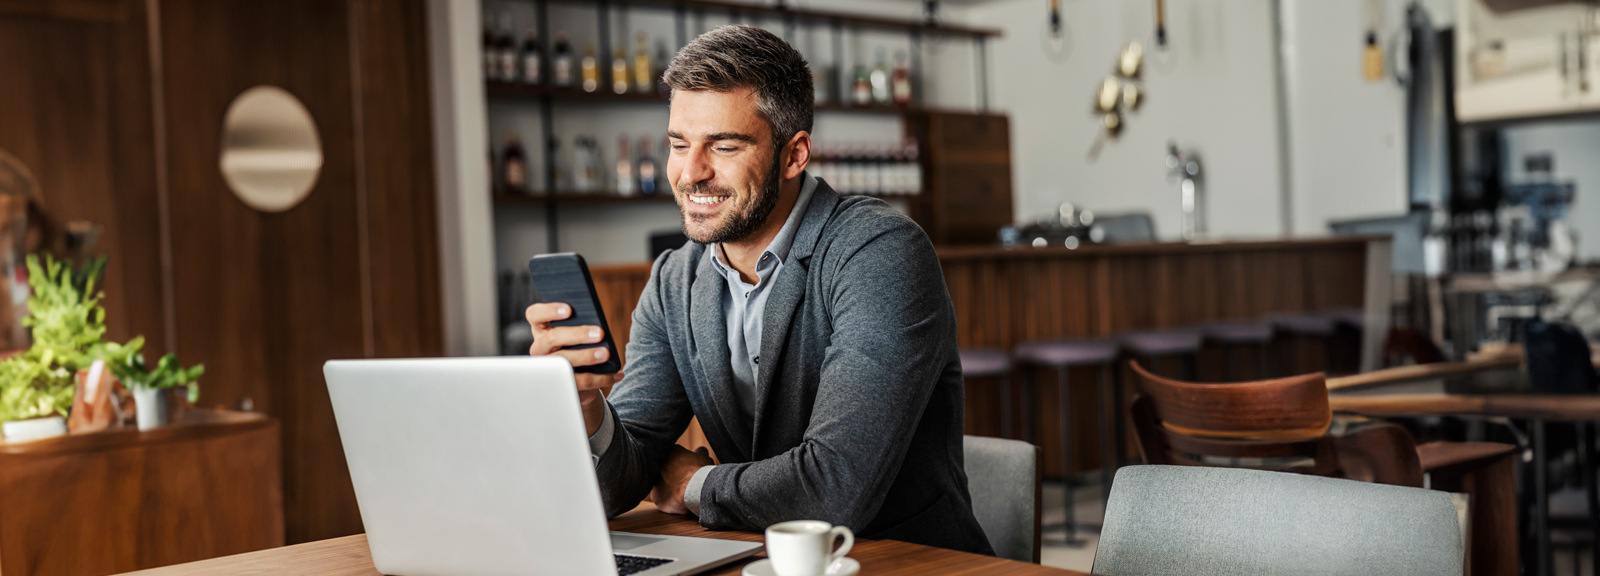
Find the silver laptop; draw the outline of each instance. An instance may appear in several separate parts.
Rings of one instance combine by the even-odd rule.
[[[381,573],[401,576],[618,575],[659,576],[693,574],[758,552],[762,544],[711,539],[609,532],[569,363],[562,358],[496,358],[329,361],[323,369],[375,566]]]

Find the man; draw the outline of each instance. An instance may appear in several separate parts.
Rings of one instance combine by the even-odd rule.
[[[993,554],[972,512],[963,465],[963,390],[956,350],[956,321],[935,252],[921,228],[880,201],[861,197],[843,198],[804,171],[810,158],[813,109],[811,76],[802,55],[776,36],[753,27],[727,26],[705,33],[678,53],[663,78],[673,90],[668,133],[672,148],[666,168],[690,243],[658,257],[634,314],[625,377],[578,374],[580,395],[608,515],[629,511],[648,494],[667,513],[694,513],[707,528],[757,530],[788,519],[816,519],[850,527],[860,535]],[[604,361],[604,349],[564,350],[566,346],[600,341],[600,327],[550,328],[550,322],[570,316],[570,306],[553,302],[528,308],[536,355],[561,354],[577,367]],[[722,464],[674,444],[695,415]],[[609,399],[598,389],[616,384]]]

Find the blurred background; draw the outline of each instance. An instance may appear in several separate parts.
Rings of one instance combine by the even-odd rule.
[[[525,263],[533,254],[574,251],[588,259],[619,340],[656,254],[685,242],[665,171],[667,97],[659,75],[678,48],[705,30],[736,22],[781,35],[811,62],[817,107],[811,172],[844,193],[876,196],[920,223],[939,250],[966,348],[1008,350],[1027,341],[1092,337],[1243,321],[1272,327],[1272,343],[1236,377],[1323,371],[1347,375],[1415,361],[1467,359],[1487,344],[1517,343],[1529,318],[1559,318],[1590,339],[1600,335],[1600,161],[1600,5],[1586,0],[103,0],[0,0],[0,248],[11,305],[0,309],[6,349],[28,348],[26,253],[45,252],[74,263],[102,257],[106,340],[144,336],[146,356],[174,352],[206,367],[197,406],[267,415],[275,450],[280,522],[264,540],[42,572],[99,574],[362,531],[320,370],[328,358],[524,354],[530,341],[521,310],[534,299]],[[1102,446],[1094,387],[1071,390],[1076,408],[1060,413],[1053,386],[1025,393],[979,385],[968,390],[969,433],[1020,436],[1012,422],[1037,416],[1048,478],[1093,477],[1111,452],[1134,458],[1133,445]],[[1348,321],[1309,336],[1276,319],[1287,314]],[[1232,351],[1199,358],[1200,376],[1235,378]],[[0,563],[10,572],[17,556],[0,529]],[[1395,331],[1427,346],[1396,356]]]

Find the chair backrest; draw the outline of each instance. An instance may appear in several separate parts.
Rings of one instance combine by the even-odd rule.
[[[1129,466],[1119,470],[1108,502],[1092,573],[1113,576],[1183,574],[1191,576],[1313,573],[1332,576],[1386,574],[1457,576],[1463,574],[1464,554],[1457,513],[1447,492],[1257,470],[1164,466]]]
[[[1320,373],[1273,380],[1230,383],[1188,383],[1152,375],[1136,363],[1130,361],[1140,393],[1129,407],[1138,445],[1145,464],[1235,467],[1294,472],[1420,488],[1423,483],[1421,465],[1413,438],[1405,430],[1392,424],[1371,423],[1336,437],[1326,434],[1331,418],[1325,381]]]
[[[1198,437],[1244,439],[1303,439],[1323,435],[1331,421],[1331,410],[1324,376],[1319,373],[1270,380],[1230,383],[1196,383],[1173,380],[1151,374],[1134,361],[1130,361],[1139,392],[1150,398],[1164,426],[1171,430]]]
[[[1025,442],[988,437],[964,436],[964,462],[974,513],[998,557],[1038,564],[1040,557],[1040,496],[1041,476],[1039,447]]]

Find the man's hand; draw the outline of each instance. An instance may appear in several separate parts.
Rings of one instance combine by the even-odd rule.
[[[685,489],[695,473],[702,467],[716,464],[703,446],[692,452],[675,443],[663,464],[659,481],[651,493],[651,498],[660,511],[672,514],[688,514],[689,512],[684,501]]]
[[[574,350],[562,349],[567,346],[602,342],[604,332],[597,326],[551,327],[550,322],[569,318],[572,312],[571,307],[563,303],[541,303],[530,306],[526,311],[526,318],[531,326],[534,343],[530,349],[530,356],[555,355],[563,356],[575,367],[603,363],[608,357],[609,351],[602,347]],[[623,372],[610,375],[581,373],[574,374],[576,381],[588,435],[593,436],[604,419],[605,409],[599,389],[613,385],[622,379]]]

